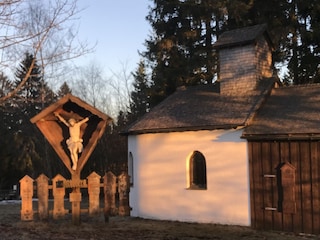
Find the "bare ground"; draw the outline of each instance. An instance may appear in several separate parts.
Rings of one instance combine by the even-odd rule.
[[[8,203],[6,204],[0,204],[0,240],[38,240],[42,239],[77,240],[91,240],[110,239],[114,240],[131,239],[139,240],[140,239],[157,240],[161,239],[166,240],[187,240],[210,239],[223,240],[227,239],[254,240],[272,239],[287,240],[320,239],[315,236],[299,236],[288,233],[271,232],[254,230],[248,227],[213,224],[206,224],[188,223],[172,221],[160,221],[129,217],[111,217],[108,223],[105,222],[103,217],[90,218],[85,214],[81,216],[81,223],[79,227],[72,224],[71,215],[62,220],[54,220],[51,218],[47,221],[34,220],[27,222],[20,220],[20,203]]]

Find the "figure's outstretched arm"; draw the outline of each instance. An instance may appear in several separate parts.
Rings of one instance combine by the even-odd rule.
[[[57,112],[54,112],[54,115],[62,122],[68,127],[69,127],[69,123]]]
[[[78,122],[80,125],[88,121],[89,119],[89,117],[87,117]]]

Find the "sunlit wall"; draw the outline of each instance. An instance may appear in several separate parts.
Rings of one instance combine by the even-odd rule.
[[[134,180],[130,192],[130,206],[132,207],[131,216],[156,219],[218,223],[229,224],[250,225],[249,200],[249,189],[247,151],[246,141],[240,138],[242,129],[235,130],[196,131],[134,135],[129,136],[129,151],[132,155],[133,164],[131,170]],[[200,151],[206,157],[207,177],[207,190],[187,190],[188,184],[187,159],[194,150]]]

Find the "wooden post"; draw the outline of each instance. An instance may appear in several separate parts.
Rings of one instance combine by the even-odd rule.
[[[128,216],[130,215],[129,198],[129,184],[130,184],[129,180],[129,176],[127,173],[123,172],[118,178],[118,183],[119,201],[119,215],[122,216]]]
[[[101,176],[96,173],[97,172],[92,172],[88,177],[88,185],[89,203],[89,214],[90,216],[97,215],[100,211],[100,197],[99,199],[100,193],[100,182]]]
[[[53,191],[54,203],[53,214],[53,218],[56,219],[63,217],[65,215],[66,211],[64,207],[65,185],[64,187],[65,178],[59,174],[53,178]]]
[[[21,205],[21,220],[26,221],[34,220],[33,219],[33,207],[32,203],[33,191],[33,181],[34,181],[30,176],[26,175],[20,181],[20,194],[22,202]]]
[[[109,216],[114,214],[116,207],[115,203],[116,183],[116,176],[110,171],[106,173],[104,177],[104,214],[106,223],[108,220],[109,222]]]
[[[48,177],[43,174],[42,174],[36,179],[37,185],[37,189],[38,205],[38,209],[39,219],[41,220],[48,219],[49,212],[48,209],[48,194],[49,196],[48,189]]]
[[[74,173],[73,172],[71,181],[72,179],[73,190],[70,194],[69,199],[72,204],[72,221],[74,225],[80,225],[80,220],[81,206],[80,206],[82,198],[80,188],[80,175],[76,173]]]

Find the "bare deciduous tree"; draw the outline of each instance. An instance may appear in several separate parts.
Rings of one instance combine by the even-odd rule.
[[[105,81],[103,78],[102,74],[103,70],[102,69],[97,63],[91,62],[90,64],[79,69],[77,79],[75,84],[73,85],[77,85],[76,90],[78,96],[84,99],[89,102],[89,103],[95,107],[97,107],[100,103],[101,96],[105,90],[104,88],[105,86]]]
[[[118,112],[122,111],[123,112],[127,112],[130,105],[130,94],[132,90],[132,81],[133,83],[132,76],[132,71],[128,70],[128,62],[123,62],[125,63],[121,63],[122,67],[120,71],[116,72],[112,71],[113,74],[112,81],[110,81],[110,86],[113,90],[114,94],[114,97],[116,97],[118,106],[117,107]]]
[[[76,7],[77,0],[50,0],[46,1],[34,0],[6,0],[0,3],[0,70],[5,72],[19,61],[24,52],[29,51],[34,55],[47,79],[55,74],[59,74],[57,66],[67,60],[76,58],[92,51],[93,48],[86,43],[81,42],[77,40],[77,35],[76,28],[72,23],[77,20],[76,16],[81,11]],[[0,97],[0,105],[8,99],[17,93],[25,83],[30,76],[34,63],[33,61],[25,77],[17,87],[7,94]]]
[[[103,69],[97,62],[92,62],[88,65],[82,67],[77,70],[78,74],[73,77],[73,83],[72,87],[73,93],[94,106],[111,116],[115,119],[118,115],[120,111],[127,112],[128,108],[130,105],[130,93],[132,86],[132,73],[128,69],[127,64],[122,64],[122,69],[118,72],[112,70],[112,77],[105,76]]]
[[[72,86],[73,93],[77,96],[81,98],[90,104],[111,116],[113,115],[114,109],[113,107],[114,103],[114,96],[111,90],[113,90],[109,86],[110,78],[106,78],[104,75],[103,68],[96,62],[93,61],[86,65],[78,68],[77,73],[73,77]]]

